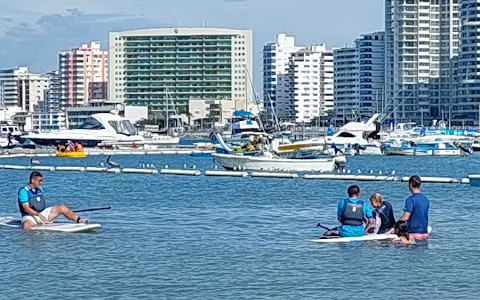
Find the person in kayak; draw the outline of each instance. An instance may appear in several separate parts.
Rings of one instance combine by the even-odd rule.
[[[415,242],[415,238],[411,236],[408,232],[408,223],[405,221],[399,221],[395,223],[394,228],[394,233],[399,237],[391,242],[395,244],[414,244]]]
[[[428,239],[429,235],[428,232],[429,214],[430,202],[426,196],[421,193],[421,180],[419,176],[414,175],[410,177],[409,182],[409,189],[412,195],[407,198],[405,202],[404,211],[402,215],[399,220],[402,221],[407,221],[409,235],[417,240],[423,240]]]
[[[51,223],[54,220],[59,216],[62,215],[71,220],[77,223],[88,224],[88,219],[82,219],[66,206],[63,204],[57,205],[50,207],[46,207],[45,197],[41,186],[43,182],[43,175],[39,172],[35,171],[30,174],[29,184],[19,189],[18,194],[18,201],[19,207],[22,217],[22,229],[30,229],[38,225]]]
[[[389,202],[385,201],[383,197],[380,193],[374,193],[370,198],[370,203],[373,208],[373,215],[376,223],[378,222],[375,227],[375,233],[379,234],[383,234],[387,232],[393,228],[395,224],[395,219],[392,206]]]
[[[372,226],[375,224],[370,206],[364,201],[360,199],[360,187],[353,185],[348,188],[348,198],[340,201],[338,205],[337,216],[339,221],[342,225],[324,234],[326,236],[333,236],[338,235],[344,237],[359,237],[364,235],[365,228],[365,224]]]

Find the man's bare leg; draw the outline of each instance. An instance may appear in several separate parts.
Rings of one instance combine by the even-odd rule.
[[[80,217],[73,212],[73,211],[63,204],[53,206],[48,217],[48,220],[51,221],[55,220],[58,216],[62,215],[66,217],[68,219],[77,223]],[[82,219],[83,223],[88,223],[88,219]]]
[[[27,230],[32,229],[32,228],[37,226],[37,225],[28,220],[24,220],[21,225],[23,230]]]

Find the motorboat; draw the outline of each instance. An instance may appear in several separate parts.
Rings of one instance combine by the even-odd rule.
[[[37,145],[46,146],[55,146],[60,144],[64,144],[70,141],[74,143],[79,142],[85,147],[94,147],[100,145],[143,145],[149,142],[153,142],[165,144],[178,144],[179,138],[168,138],[155,140],[147,138],[138,134],[136,129],[130,120],[115,114],[109,113],[94,114],[88,118],[80,125],[77,128],[69,130],[61,130],[56,132],[42,133],[31,133],[21,136],[21,138],[30,140]]]
[[[281,172],[333,172],[337,167],[334,159],[330,158],[318,159],[288,159],[282,158],[270,152],[262,152],[255,156],[229,154],[213,153],[212,156],[219,164],[227,170],[243,170],[258,171]]]
[[[456,145],[450,142],[441,141],[433,141],[429,142],[417,143],[410,141],[405,141],[391,140],[382,145],[382,149],[386,155],[419,156],[457,156],[469,154],[471,151],[470,149],[466,149],[458,145]]]
[[[291,145],[282,146],[278,149],[282,150],[306,148],[322,146],[326,150],[330,147],[337,146],[346,148],[355,145],[376,147],[380,149],[381,144],[379,140],[380,125],[377,121],[381,114],[375,114],[366,122],[350,122],[341,127],[336,133],[331,136],[328,136],[310,139],[303,141],[296,142]]]

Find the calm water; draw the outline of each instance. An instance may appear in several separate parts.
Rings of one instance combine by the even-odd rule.
[[[400,297],[411,299],[478,299],[480,276],[477,265],[480,258],[477,229],[480,225],[476,195],[480,190],[466,185],[425,184],[424,191],[432,200],[431,221],[434,231],[428,244],[405,247],[395,247],[385,243],[317,244],[309,241],[323,232],[315,227],[318,221],[334,227],[337,203],[351,182],[237,178],[177,177],[173,176],[45,172],[44,186],[49,204],[62,202],[77,209],[112,205],[112,210],[83,214],[94,222],[102,223],[103,227],[95,234],[51,234],[0,228],[0,267],[4,275],[0,280],[0,299],[24,299],[35,294],[35,299],[341,299],[389,299]],[[480,156],[466,158],[423,158],[357,157],[350,160],[347,168],[389,172],[394,168],[398,175],[436,175],[461,177],[480,172]],[[0,170],[0,215],[17,215],[16,190],[25,183],[29,172]],[[111,156],[124,167],[136,167],[142,163],[169,164],[170,168],[195,165],[203,170],[210,166],[211,159],[183,156]],[[397,218],[409,191],[405,183],[359,183],[365,198],[377,190],[393,203]],[[96,165],[104,158],[91,156],[84,160],[40,158],[42,165]],[[1,164],[28,164],[28,158],[6,159]]]

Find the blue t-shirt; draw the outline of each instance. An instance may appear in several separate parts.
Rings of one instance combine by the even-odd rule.
[[[338,226],[338,231],[341,236],[344,237],[359,237],[364,235],[364,226],[347,225],[343,225],[339,227]],[[364,201],[363,210],[364,216],[369,219],[374,217],[373,216],[372,211],[369,205]],[[337,216],[337,217],[341,217],[345,208],[345,204],[346,202],[345,200],[341,200],[338,205]],[[356,203],[361,200],[357,198],[349,198],[350,201]]]
[[[408,233],[417,233],[424,234],[428,233],[428,225],[429,221],[428,212],[429,214],[430,203],[426,196],[421,193],[416,193],[407,198],[405,202],[404,211],[410,213],[410,216],[408,220]]]

